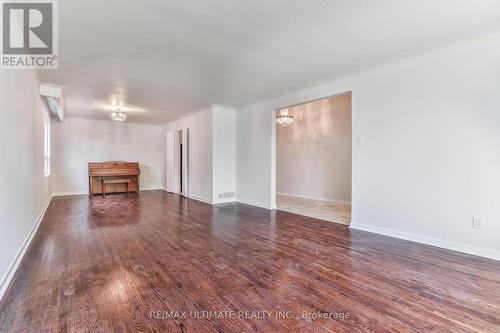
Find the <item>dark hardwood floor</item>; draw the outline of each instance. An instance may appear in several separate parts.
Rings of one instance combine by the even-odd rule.
[[[212,206],[160,191],[151,191],[138,194],[97,197],[78,196],[54,198],[33,241],[0,305],[0,332],[353,332],[500,332],[500,262],[462,254],[359,231],[350,231],[347,227],[283,212],[275,212],[240,204]]]

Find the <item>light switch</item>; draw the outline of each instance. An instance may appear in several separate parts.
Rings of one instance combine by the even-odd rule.
[[[484,222],[484,218],[480,216],[473,216],[473,223],[472,227],[475,229],[484,229],[485,227]]]
[[[364,136],[357,136],[356,139],[356,145],[359,146],[363,146],[364,144]]]

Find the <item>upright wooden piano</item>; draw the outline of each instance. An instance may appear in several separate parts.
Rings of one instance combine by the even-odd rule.
[[[135,192],[139,191],[140,185],[140,174],[139,163],[133,162],[109,161],[111,162],[91,162],[88,164],[89,186],[89,195],[126,192],[128,191]],[[104,185],[108,180],[113,180],[108,184]],[[106,192],[104,193],[103,192],[104,187]]]

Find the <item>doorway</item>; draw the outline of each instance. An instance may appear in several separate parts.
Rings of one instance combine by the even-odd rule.
[[[276,172],[275,177],[276,185],[276,205],[277,209],[342,224],[349,225],[351,221],[352,155],[352,105],[351,91],[341,94],[276,110]]]
[[[167,132],[167,152],[166,175],[166,188],[168,192],[179,194],[188,197],[188,129],[186,128],[175,131]]]
[[[183,130],[179,130],[175,132],[175,141],[174,139],[175,147],[175,159],[174,157],[175,165],[175,185],[176,193],[181,194],[183,193],[182,183],[182,167],[183,163],[182,156],[182,136]]]

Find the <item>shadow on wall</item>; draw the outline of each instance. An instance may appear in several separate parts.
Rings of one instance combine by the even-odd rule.
[[[326,99],[306,104],[301,106],[297,106],[289,109],[290,114],[295,118],[295,126],[292,124],[290,128],[291,143],[310,145],[311,141],[318,141],[323,140],[328,136],[330,131],[334,124],[332,124],[334,119],[329,113],[334,112],[332,102],[330,99]]]

